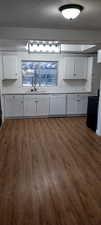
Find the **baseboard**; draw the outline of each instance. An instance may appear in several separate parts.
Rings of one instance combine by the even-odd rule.
[[[30,118],[28,119],[33,118],[56,118],[61,117],[59,118],[64,117],[62,118],[71,117],[85,117],[88,115],[84,114],[66,114],[60,115],[62,114],[51,115],[47,114],[49,115],[35,116],[26,116],[12,117],[5,117],[5,120],[10,119],[25,119]]]

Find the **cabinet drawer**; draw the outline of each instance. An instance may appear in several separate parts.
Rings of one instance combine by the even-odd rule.
[[[25,94],[24,99],[29,100],[36,100],[37,99],[37,95],[26,95]]]

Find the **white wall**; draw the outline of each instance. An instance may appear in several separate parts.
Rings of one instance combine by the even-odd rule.
[[[100,92],[99,103],[98,112],[98,116],[97,127],[96,134],[99,136],[101,136],[101,80],[100,82]]]
[[[4,110],[3,103],[4,105],[2,94],[3,90],[3,86],[2,83],[3,85],[2,80],[2,56],[0,54],[0,95],[1,101],[2,115],[2,121],[4,121]]]
[[[98,50],[97,51],[97,63],[101,64],[101,49],[100,49]]]
[[[99,101],[98,114],[97,128],[96,133],[97,135],[101,136],[101,48],[99,51],[98,49],[97,60],[100,70],[99,69],[100,76],[99,74],[100,78],[100,83],[99,81],[100,87],[100,96]]]
[[[2,91],[2,56],[0,54],[0,95]]]

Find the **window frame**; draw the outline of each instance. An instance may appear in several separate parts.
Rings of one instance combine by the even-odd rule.
[[[23,80],[22,67],[22,63],[25,62],[38,62],[41,63],[39,62],[43,63],[47,63],[51,62],[49,63],[53,62],[57,64],[56,69],[56,84],[54,85],[41,85],[39,86],[42,87],[57,87],[58,85],[58,68],[59,64],[58,60],[21,60],[21,73],[22,83],[22,87],[32,87],[36,86],[36,87],[40,85],[34,85],[33,86],[33,82],[32,85],[23,85]]]

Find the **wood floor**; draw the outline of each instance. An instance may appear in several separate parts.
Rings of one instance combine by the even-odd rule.
[[[85,118],[51,118],[47,119],[36,119],[14,120],[7,120],[0,132],[0,225],[101,225],[101,138],[96,136],[95,133],[86,127]]]

